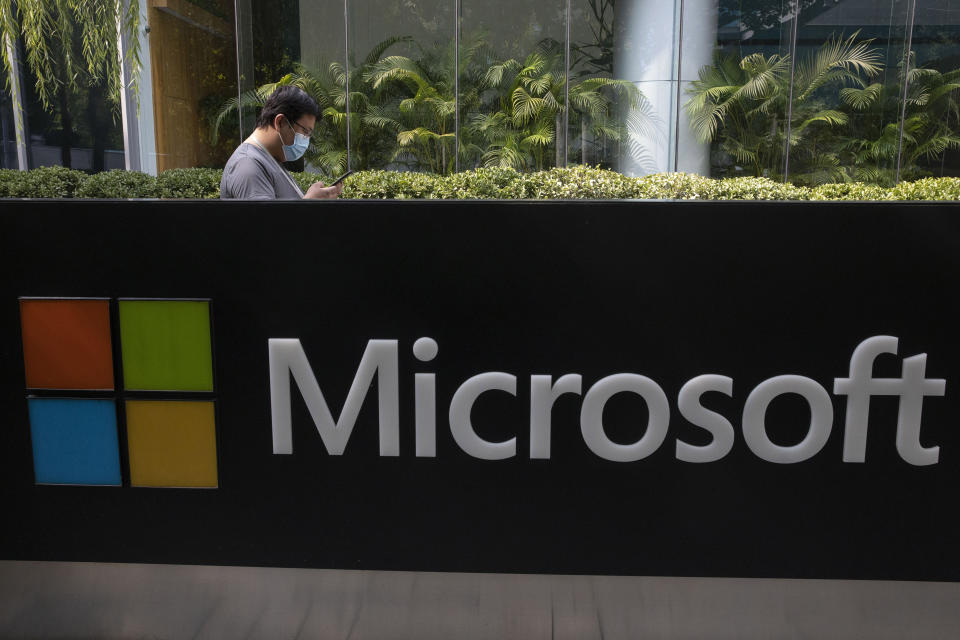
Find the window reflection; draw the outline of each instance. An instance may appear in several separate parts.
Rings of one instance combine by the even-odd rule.
[[[122,135],[118,104],[109,100],[106,82],[83,69],[76,71],[72,89],[64,77],[57,77],[58,88],[47,104],[43,104],[36,90],[36,78],[24,62],[22,37],[17,44],[21,53],[21,76],[19,85],[22,92],[22,109],[28,137],[26,141],[26,155],[30,168],[45,166],[62,166],[89,171],[100,171],[124,167]],[[81,42],[75,38],[70,53],[75,59],[82,59]],[[62,57],[68,55],[62,43],[54,44]],[[8,134],[15,145],[15,133],[11,127]],[[76,28],[75,18],[65,18]],[[61,75],[66,72],[56,67]]]

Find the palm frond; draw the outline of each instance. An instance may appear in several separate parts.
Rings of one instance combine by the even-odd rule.
[[[859,111],[865,110],[875,103],[879,99],[882,92],[883,85],[880,83],[873,83],[862,88],[850,87],[842,88],[839,93],[842,102]]]
[[[833,81],[855,78],[860,73],[872,78],[882,70],[882,57],[879,51],[871,47],[872,39],[858,41],[859,30],[846,39],[841,37],[831,38],[819,48],[813,57],[803,60],[796,67],[796,84],[803,89],[794,98],[799,102],[806,100],[821,87]]]

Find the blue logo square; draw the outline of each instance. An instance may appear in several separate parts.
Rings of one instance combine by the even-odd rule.
[[[35,480],[38,484],[121,485],[121,478],[115,404],[113,400],[49,398],[29,398],[28,402],[34,461]]]

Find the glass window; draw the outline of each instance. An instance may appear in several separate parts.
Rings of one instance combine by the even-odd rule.
[[[460,68],[461,169],[479,166],[511,167],[521,170],[538,170],[565,164],[558,136],[563,137],[563,107],[566,84],[565,80],[566,2],[562,0],[463,0],[459,56]]]
[[[629,0],[616,3],[614,25],[613,74],[616,79],[632,82],[639,94],[632,105],[623,95],[619,100],[618,111],[626,127],[625,143],[620,146],[619,169],[626,174],[641,174],[674,170],[675,163],[674,144],[677,94],[676,85],[680,23],[679,8],[680,2],[652,2],[648,0]]]
[[[913,17],[907,0],[571,0],[569,26],[566,0],[461,1],[459,33],[455,0],[409,0],[404,3],[348,0],[345,5],[317,0],[240,0],[249,9],[254,85],[296,82],[317,99],[323,113],[305,160],[294,165],[335,175],[349,168],[445,172],[479,166],[507,166],[527,171],[574,163],[597,164],[633,175],[677,170],[718,177],[756,175],[806,184],[858,180],[890,185],[901,178],[960,174],[960,112],[952,72],[960,69],[960,0],[917,0]],[[221,165],[238,141],[239,122],[223,108],[237,90],[232,3],[227,0],[184,0],[151,9],[158,167]],[[62,118],[45,118],[32,106],[33,133],[55,150]],[[89,122],[76,130],[100,126],[97,105],[77,104]],[[211,135],[209,123],[220,113],[220,139]],[[106,150],[93,149],[93,157],[110,158]]]
[[[630,174],[642,174],[668,170],[671,166],[669,144],[675,107],[675,12],[673,2],[649,2],[645,0],[575,0],[571,5],[571,46],[570,105],[568,137],[568,162],[614,168]]]
[[[159,3],[148,10],[150,33],[150,56],[156,151],[158,171],[184,167],[222,167],[239,142],[239,128],[235,103],[218,119],[226,104],[237,96],[237,78],[234,3],[230,0],[182,0]]]
[[[901,178],[908,179],[929,176],[960,176],[960,52],[960,0],[917,0],[912,37],[913,56],[908,90],[901,162]]]
[[[788,0],[702,0],[684,5],[681,55],[680,94],[675,156],[677,169],[716,177],[763,176],[779,179],[783,176],[791,72],[792,2]]]
[[[17,169],[18,165],[15,128],[12,98],[0,82],[0,146],[0,169]]]
[[[86,171],[99,171],[124,167],[123,145],[119,103],[109,101],[104,80],[91,77],[81,65],[76,66],[72,87],[59,77],[59,86],[46,105],[42,104],[36,90],[35,77],[28,65],[22,65],[21,87],[23,99],[23,110],[29,135],[27,156],[30,168],[58,165]],[[74,60],[82,60],[81,38],[75,37],[72,43]],[[55,51],[59,49],[61,57],[65,54],[61,40],[54,40],[49,43]],[[55,65],[55,73],[65,73],[61,66]],[[75,31],[79,29],[71,16]],[[20,38],[20,50],[25,51]]]
[[[296,63],[302,60],[302,43],[307,45],[307,59],[312,51],[328,52],[338,42],[342,51],[343,34],[337,37],[338,29],[342,32],[343,18],[342,4],[312,0],[251,0],[252,24],[252,34],[254,45],[254,80],[257,86],[278,81],[286,74],[294,71]]]
[[[418,0],[414,2],[384,2],[376,0],[349,0],[349,62],[351,89],[351,168],[409,170],[446,174],[454,171],[456,166],[455,95],[454,76],[455,4],[449,0]]]
[[[72,91],[61,89],[57,101],[45,109],[33,90],[32,83],[28,81],[23,84],[24,103],[30,135],[28,156],[31,168],[56,165],[90,171],[99,171],[125,168],[121,124],[117,105],[107,104],[105,87],[98,84]]]
[[[804,2],[797,25],[793,99],[791,106],[788,176],[793,183],[810,185],[853,180],[892,185],[896,179],[904,54],[909,7],[907,0],[875,0],[868,2],[846,0],[841,2]]]
[[[302,159],[285,165],[292,170],[303,170],[339,176],[348,167],[345,55],[344,3],[315,0],[252,0],[250,8],[252,17],[252,53],[255,85],[263,91],[276,83],[290,83],[302,88],[316,100],[322,114],[316,123],[310,145]],[[264,96],[251,99],[250,103],[261,106]],[[257,113],[251,113],[251,120]]]

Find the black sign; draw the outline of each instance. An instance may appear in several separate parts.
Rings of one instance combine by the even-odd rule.
[[[960,530],[956,494],[960,484],[960,313],[960,209],[947,204],[560,202],[365,202],[301,203],[6,201],[0,213],[0,452],[5,526],[0,529],[2,558],[415,570],[760,577],[960,580]],[[106,407],[116,439],[101,450],[113,463],[61,479],[57,466],[93,439],[73,435],[74,406],[61,400],[84,400],[83,410]],[[81,378],[100,366],[92,342],[71,342],[74,331],[103,334],[103,385],[56,381],[65,352],[84,361]],[[44,300],[95,299],[97,310],[64,325],[44,324]],[[200,303],[195,307],[137,305],[165,301]],[[176,475],[193,464],[200,475]]]

